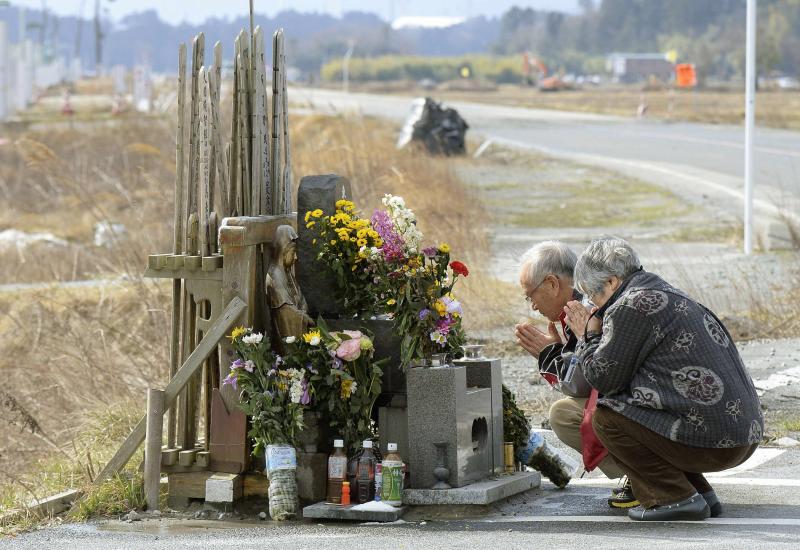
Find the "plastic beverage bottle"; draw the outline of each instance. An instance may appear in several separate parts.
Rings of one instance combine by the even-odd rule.
[[[365,503],[374,500],[375,482],[375,469],[376,459],[372,447],[372,440],[365,440],[363,443],[363,449],[358,461],[357,470],[357,484],[358,502]]]
[[[349,506],[351,504],[350,493],[350,486],[349,482],[345,481],[341,483],[341,505],[345,506]]]
[[[375,501],[381,501],[382,497],[381,493],[382,489],[382,462],[377,462],[375,466]]]
[[[337,504],[341,504],[341,498],[342,482],[347,479],[347,457],[344,451],[344,440],[338,439],[334,441],[334,452],[329,456],[328,463],[327,502]]]
[[[394,506],[402,506],[402,493],[404,484],[405,466],[398,452],[396,443],[389,443],[387,446],[388,453],[384,458],[382,464],[382,479],[381,498],[384,503]]]

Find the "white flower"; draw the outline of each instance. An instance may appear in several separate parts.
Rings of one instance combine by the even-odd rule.
[[[320,336],[313,336],[309,342],[310,345],[315,346],[316,346],[320,344],[321,340]]]
[[[246,371],[251,373],[254,372],[255,367],[255,363],[251,360],[247,360],[246,362],[245,360],[244,368]]]
[[[247,344],[251,344],[255,345],[261,342],[263,338],[263,334],[259,333],[252,333],[242,337],[242,341]]]
[[[284,341],[285,343],[290,344],[295,342],[296,341],[296,337],[294,336],[289,336],[284,339]]]
[[[300,380],[295,380],[292,384],[290,388],[290,399],[292,403],[299,403],[302,397],[303,392],[302,385]]]
[[[357,382],[355,381],[353,381],[351,386],[350,389],[350,393],[351,397],[356,391],[357,387]]]

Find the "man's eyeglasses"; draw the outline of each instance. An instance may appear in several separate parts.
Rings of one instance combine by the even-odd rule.
[[[546,276],[543,280],[530,291],[525,294],[524,298],[528,305],[533,304],[533,300],[531,296],[539,287],[543,284],[547,277]]]

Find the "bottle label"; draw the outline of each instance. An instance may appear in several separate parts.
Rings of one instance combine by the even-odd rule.
[[[403,463],[396,461],[384,461],[382,465],[382,475],[381,492],[382,500],[390,502],[402,502],[403,478]]]
[[[296,453],[294,447],[288,446],[278,446],[268,445],[266,450],[267,468],[270,472],[278,470],[291,470],[297,468]]]
[[[328,463],[328,479],[346,479],[347,462],[347,458],[344,456],[330,456]]]

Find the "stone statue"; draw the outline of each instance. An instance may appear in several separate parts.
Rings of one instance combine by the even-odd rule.
[[[294,229],[288,225],[283,225],[277,228],[272,246],[271,260],[266,277],[266,286],[271,312],[273,326],[279,350],[283,352],[283,339],[289,336],[301,337],[314,322],[307,313],[307,304],[305,299],[302,295],[296,279],[294,267],[297,259],[296,248],[296,243],[298,236]]]

